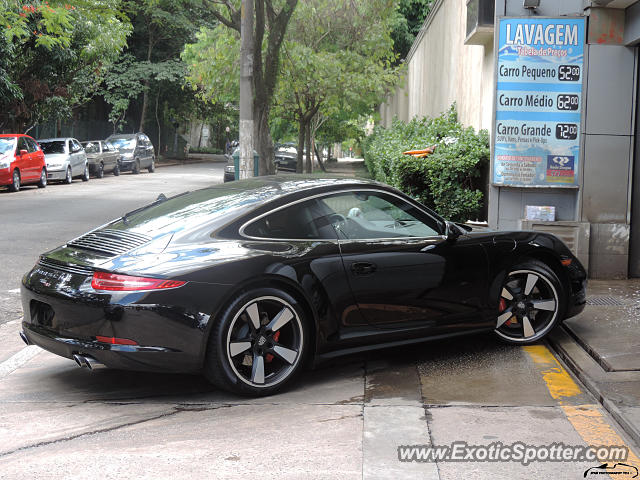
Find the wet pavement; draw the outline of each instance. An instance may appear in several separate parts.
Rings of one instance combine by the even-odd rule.
[[[608,393],[601,398],[618,404],[618,413],[634,408],[631,402],[639,393],[629,371],[606,372],[565,330],[557,330],[571,341],[564,343],[567,365],[542,344],[526,348],[502,344],[490,334],[412,346],[338,359],[307,372],[284,394],[259,399],[241,398],[216,389],[199,376],[152,374],[103,369],[91,372],[77,368],[74,362],[20,343],[18,336],[20,308],[15,291],[20,274],[30,268],[40,252],[157,196],[158,192],[174,193],[222,180],[222,165],[194,164],[159,169],[156,173],[97,180],[0,195],[3,222],[21,227],[0,241],[4,270],[0,272],[0,473],[0,479],[131,478],[165,478],[392,479],[444,479],[583,478],[585,470],[604,461],[533,462],[439,461],[399,461],[400,446],[447,446],[456,441],[478,446],[519,442],[530,445],[627,445],[635,449],[628,462],[639,465],[637,445],[599,403],[601,397],[588,381],[601,386]],[[571,373],[569,367],[581,353],[601,370],[596,380]],[[602,354],[607,361],[616,364],[613,355]],[[619,315],[612,310],[602,310],[602,315]]]
[[[583,313],[566,321],[563,328],[555,329],[549,337],[550,344],[567,363],[571,369],[633,439],[636,443],[640,443],[640,279],[603,281],[591,280],[588,289],[588,304]]]

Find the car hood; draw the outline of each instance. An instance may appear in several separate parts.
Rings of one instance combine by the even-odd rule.
[[[69,160],[69,156],[70,155],[66,154],[54,153],[56,154],[45,154],[45,160],[47,164],[52,163],[61,163],[65,162]]]

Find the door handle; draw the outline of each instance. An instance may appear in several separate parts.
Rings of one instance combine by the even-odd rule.
[[[375,272],[377,268],[375,264],[367,262],[353,262],[350,267],[353,273],[357,275],[367,275]]]

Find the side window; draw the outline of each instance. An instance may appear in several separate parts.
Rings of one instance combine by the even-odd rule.
[[[109,143],[107,142],[101,142],[103,152],[111,152],[112,150]]]
[[[73,141],[72,139],[73,151],[75,152],[79,152],[82,150],[82,146],[74,139]]]
[[[27,145],[28,148],[27,148],[30,153],[36,152],[38,151],[38,147],[36,143],[33,139],[24,137],[26,141]]]
[[[380,192],[370,192],[364,191],[344,193],[322,198],[319,202],[333,212],[332,222],[340,238],[356,240],[365,239],[400,238],[412,237],[420,238],[440,235],[437,221],[422,212],[400,198]]]
[[[25,137],[20,137],[18,138],[17,147],[17,153],[19,154],[21,150],[25,150],[29,151],[29,148],[27,144],[26,139]]]
[[[319,207],[315,199],[304,202],[298,203],[272,213],[248,225],[244,230],[245,235],[253,237],[277,239],[326,239],[337,240],[336,234],[333,227],[329,222],[324,212]]]

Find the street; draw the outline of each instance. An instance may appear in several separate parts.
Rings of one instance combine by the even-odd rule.
[[[447,445],[460,441],[475,446],[523,444],[533,446],[561,444],[565,446],[614,445],[632,447],[628,463],[638,464],[637,448],[593,396],[544,343],[522,347],[502,344],[494,335],[471,336],[341,358],[304,373],[284,394],[256,399],[242,398],[216,389],[199,376],[140,373],[102,369],[91,372],[35,346],[25,347],[19,337],[21,311],[19,293],[20,278],[37,260],[39,254],[132,209],[154,200],[161,193],[169,195],[222,182],[223,162],[159,167],[155,174],[126,175],[38,189],[31,186],[16,194],[0,193],[2,224],[0,286],[0,479],[117,478],[198,478],[443,479],[583,478],[585,471],[607,460],[533,461],[527,465],[517,461],[398,461],[399,447]]]

